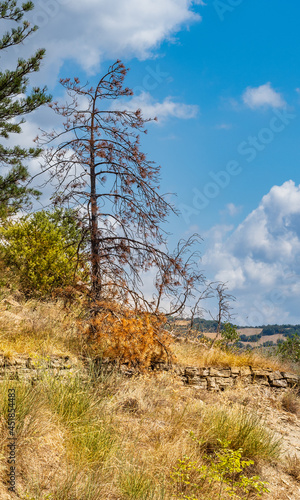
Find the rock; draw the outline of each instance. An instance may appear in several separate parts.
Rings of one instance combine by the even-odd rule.
[[[265,370],[259,369],[254,369],[252,370],[253,374],[253,382],[258,384],[260,385],[264,385],[268,386],[269,384],[268,378],[269,372]]]
[[[273,387],[280,387],[285,388],[289,385],[288,384],[287,380],[286,380],[282,378],[283,379],[277,380],[272,380],[270,385]]]
[[[210,375],[210,368],[200,368],[199,371],[200,375],[206,377]]]
[[[254,383],[258,384],[259,385],[265,386],[269,386],[269,382],[267,378],[268,377],[259,377],[261,378],[254,379]]]
[[[281,372],[281,374],[283,377],[283,378],[287,379],[288,382],[295,383],[295,384],[299,383],[299,377],[295,374],[287,372]]]
[[[185,376],[189,377],[193,377],[199,375],[199,369],[195,367],[186,367],[185,370]]]
[[[252,369],[252,372],[254,376],[258,378],[261,377],[267,377],[269,375],[269,371],[268,370],[258,369],[254,369],[256,368]]]
[[[274,372],[272,372],[268,374],[268,377],[270,381],[277,380],[279,380],[283,378],[283,377],[281,373],[282,372],[276,371]]]
[[[220,387],[221,388],[229,387],[234,385],[234,379],[230,377],[229,378],[221,377],[216,377],[215,380],[216,385]]]
[[[240,375],[241,377],[252,376],[252,372],[250,367],[248,366],[244,366],[240,368]]]
[[[230,368],[221,369],[217,368],[210,368],[210,376],[221,377],[230,377],[231,373],[231,372]]]
[[[208,387],[208,382],[206,378],[194,377],[196,378],[191,379],[191,381],[187,383],[192,386],[196,389],[207,389]]]
[[[241,368],[239,367],[231,367],[231,375],[234,377],[236,377],[240,375]]]
[[[194,377],[188,377],[187,380],[188,385],[199,386],[203,386],[207,387],[207,381],[205,377],[201,377],[198,376]]]
[[[207,377],[207,388],[210,390],[217,390],[218,388],[217,383],[216,385],[216,381],[214,377]]]
[[[253,375],[247,375],[242,377],[236,378],[235,379],[236,382],[239,381],[245,386],[246,385],[251,385],[253,383],[252,376]]]

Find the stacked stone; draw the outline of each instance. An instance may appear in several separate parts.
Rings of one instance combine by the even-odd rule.
[[[0,379],[4,379],[5,377],[16,380],[25,379],[37,380],[43,371],[47,371],[47,373],[54,377],[61,376],[66,376],[69,374],[74,372],[75,366],[71,364],[70,358],[67,356],[50,355],[45,358],[36,358],[32,359],[31,357],[18,355],[12,358],[8,357],[3,354],[0,354]]]
[[[212,390],[217,391],[236,386],[239,381],[244,385],[257,384],[282,389],[300,386],[300,378],[296,374],[280,371],[273,371],[270,369],[264,369],[254,368],[250,366],[236,367],[206,367],[200,368],[192,366],[183,367],[179,366],[172,366],[166,363],[157,363],[152,366],[152,370],[163,371],[173,370],[182,380],[186,384],[201,389]],[[68,356],[51,355],[43,358],[33,358],[19,355],[13,358],[10,358],[0,353],[0,380],[6,377],[17,380],[24,379],[36,380],[40,378],[41,374],[46,371],[51,377],[67,377],[76,372],[80,373],[84,378],[86,370],[82,370],[79,366],[73,363]],[[107,360],[101,360],[98,368],[107,372],[111,372],[117,365]],[[136,370],[132,369],[126,363],[118,367],[123,374],[130,377],[137,373]]]
[[[200,389],[217,390],[222,390],[236,385],[238,381],[246,385],[253,384],[253,383],[271,387],[281,388],[294,387],[299,385],[300,379],[298,376],[292,373],[276,371],[269,369],[259,369],[248,366],[242,367],[219,368],[213,367],[199,368],[195,367],[177,368],[176,371],[182,379],[184,383],[194,386]]]

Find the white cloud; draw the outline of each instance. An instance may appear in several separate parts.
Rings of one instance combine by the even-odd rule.
[[[238,214],[242,210],[242,206],[237,206],[233,203],[228,203],[225,208],[225,209],[220,212],[223,215],[225,215],[229,214],[232,218],[233,217]]]
[[[193,9],[197,5],[205,5],[199,0],[126,0],[85,0],[43,0],[35,4],[35,9],[27,15],[28,19],[39,26],[39,30],[24,42],[24,47],[16,46],[15,56],[32,54],[33,50],[42,47],[47,49],[44,65],[50,80],[55,81],[59,70],[64,61],[69,59],[77,62],[87,72],[97,72],[102,61],[111,59],[136,57],[140,59],[144,59],[152,55],[154,50],[165,40],[174,41],[174,36],[178,31],[187,27],[193,23],[201,21],[201,16]]]
[[[255,88],[249,87],[246,89],[242,97],[245,104],[252,109],[263,107],[282,108],[286,106],[286,103],[281,94],[273,89],[270,82]]]
[[[217,226],[208,233],[209,247],[203,258],[203,263],[208,272],[217,280],[228,282],[231,291],[237,298],[236,308],[240,324],[253,324],[295,322],[300,323],[299,305],[300,291],[300,187],[290,180],[279,186],[273,186],[269,193],[263,197],[258,207],[232,232],[228,226]]]
[[[138,109],[142,109],[142,114],[145,119],[157,117],[158,122],[163,123],[168,117],[173,117],[181,119],[188,119],[195,118],[197,115],[199,110],[197,105],[189,105],[173,101],[171,97],[165,98],[163,102],[158,102],[147,92],[141,92],[140,94],[125,102],[120,100],[113,104],[113,109],[126,110],[134,111]]]

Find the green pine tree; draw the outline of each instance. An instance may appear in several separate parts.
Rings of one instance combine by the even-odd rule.
[[[8,139],[11,133],[21,133],[21,124],[25,121],[24,116],[42,105],[51,101],[51,96],[46,94],[47,88],[34,88],[27,92],[28,76],[38,70],[45,53],[45,49],[39,49],[29,60],[19,59],[14,70],[3,70],[0,66],[0,138]],[[29,178],[29,172],[23,161],[37,157],[42,151],[38,148],[9,147],[3,144],[4,140],[0,145],[0,168],[8,166],[9,172],[4,176],[0,176],[0,219],[12,214],[22,208],[30,206],[31,196],[37,196],[41,193],[33,189],[26,187],[25,183]],[[0,41],[0,50],[5,50],[21,43],[32,33],[37,30],[37,26],[31,27],[28,21],[23,19],[24,13],[32,10],[34,6],[31,1],[24,3],[18,8],[16,0],[0,1],[0,20],[4,25],[6,21],[15,21],[17,26],[4,33]]]

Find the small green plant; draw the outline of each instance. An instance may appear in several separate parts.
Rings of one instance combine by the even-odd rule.
[[[240,340],[240,335],[237,330],[237,326],[233,325],[232,324],[227,322],[223,325],[223,329],[221,331],[221,336],[224,341],[227,347],[229,343],[234,342]]]
[[[249,498],[251,494],[255,493],[256,497],[260,497],[265,492],[269,492],[266,482],[262,482],[258,476],[249,477],[243,473],[245,469],[253,465],[254,461],[242,459],[243,452],[242,448],[235,450],[229,448],[229,442],[219,440],[221,449],[210,456],[206,455],[202,456],[207,464],[202,465],[198,465],[196,461],[191,461],[189,457],[185,456],[182,460],[179,459],[174,471],[171,475],[172,480],[175,481],[177,488],[177,493],[182,498],[186,500],[198,500],[199,496],[202,498],[205,493],[205,500],[223,500],[231,498],[238,500],[244,500]],[[197,441],[193,434],[191,433],[193,439]]]
[[[296,332],[290,339],[289,337],[286,341],[279,343],[277,349],[276,354],[283,360],[288,360],[294,362],[299,362],[300,360],[300,337]]]

